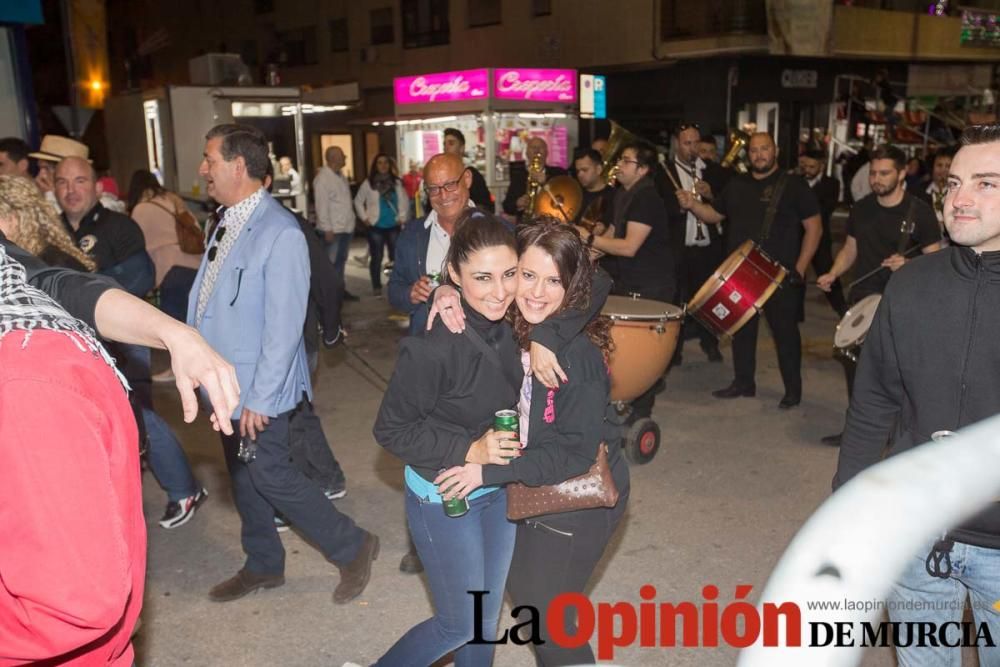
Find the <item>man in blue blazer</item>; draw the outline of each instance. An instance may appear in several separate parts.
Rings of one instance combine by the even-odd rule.
[[[200,174],[206,181],[208,194],[227,209],[211,239],[192,289],[187,319],[235,367],[241,389],[240,402],[230,417],[240,433],[221,437],[242,527],[242,545],[247,557],[244,567],[233,577],[212,588],[208,596],[217,602],[234,600],[260,588],[271,588],[284,584],[284,551],[274,523],[275,510],[281,512],[340,569],[341,580],[334,593],[334,603],[344,603],[362,593],[379,549],[378,537],[360,528],[326,499],[321,489],[310,481],[290,462],[289,418],[303,400],[313,398],[303,339],[310,275],[306,241],[294,217],[261,187],[269,160],[266,138],[249,125],[219,125],[209,131]]]
[[[455,223],[463,211],[473,205],[470,199],[472,175],[459,156],[452,154],[438,154],[429,159],[424,168],[424,185],[432,210],[425,218],[414,220],[405,226],[397,241],[395,262],[388,286],[388,301],[394,308],[410,315],[409,335],[415,335],[425,328],[429,308],[428,299],[435,286],[431,276],[441,273]]]

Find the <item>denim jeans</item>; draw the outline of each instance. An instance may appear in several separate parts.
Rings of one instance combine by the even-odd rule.
[[[955,541],[951,554],[952,574],[946,579],[931,576],[926,569],[925,561],[932,545],[918,552],[911,558],[887,597],[890,619],[894,622],[934,622],[938,627],[947,622],[961,623],[963,619],[967,596],[971,602],[975,624],[987,622],[993,641],[1000,641],[1000,613],[992,606],[1000,597],[1000,550],[979,547]],[[961,647],[941,647],[896,646],[899,667],[962,667]],[[978,652],[980,667],[1000,667],[1000,649],[980,646]],[[961,640],[961,632],[951,625],[947,632],[948,641],[955,642]],[[917,607],[915,603],[924,603],[920,609],[905,609],[907,605]],[[901,640],[905,643],[905,631],[901,628]]]
[[[363,541],[364,533],[351,518],[338,511],[317,485],[309,481],[291,461],[289,446],[289,411],[271,418],[266,428],[256,436],[256,459],[243,463],[237,456],[240,441],[238,421],[233,421],[234,435],[220,434],[227,466],[231,479],[235,503],[241,519],[241,541],[246,556],[245,569],[256,574],[275,575],[284,573],[285,553],[273,520],[276,510],[284,516],[330,561],[346,565],[356,557]]]
[[[494,645],[467,645],[474,636],[474,598],[467,591],[490,591],[482,598],[483,622],[481,633],[482,638],[495,639],[507,576],[514,547],[515,525],[506,519],[506,492],[502,489],[470,501],[470,511],[462,517],[452,518],[445,515],[441,504],[421,499],[407,487],[406,492],[406,510],[410,533],[426,572],[436,615],[409,629],[376,664],[380,667],[408,667],[430,665],[446,654],[455,651],[455,667],[489,667],[493,661]]]
[[[185,454],[175,435],[168,425],[156,412],[144,407],[142,412],[147,432],[149,444],[147,457],[150,468],[161,487],[166,491],[169,501],[174,502],[196,494],[198,487]]]
[[[124,290],[139,298],[144,298],[146,294],[155,287],[155,268],[146,250],[137,252],[115,265],[98,272],[103,275],[108,276],[116,280]]]
[[[325,243],[325,247],[330,261],[333,264],[335,272],[343,279],[348,256],[353,233],[335,233],[333,242]]]
[[[373,288],[380,289],[382,285],[382,261],[385,247],[388,246],[389,262],[394,261],[395,244],[400,231],[400,226],[390,228],[380,228],[372,227],[368,229],[368,240],[370,255],[369,271]]]

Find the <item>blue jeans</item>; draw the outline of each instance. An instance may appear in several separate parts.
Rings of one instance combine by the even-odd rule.
[[[144,298],[146,294],[155,287],[155,268],[151,259],[145,250],[141,250],[115,265],[98,272],[103,275],[108,276],[116,280],[124,290],[139,298]]]
[[[169,269],[160,285],[160,309],[178,321],[185,322],[187,311],[189,295],[198,271],[188,267],[174,266]]]
[[[234,435],[220,434],[227,466],[231,478],[234,500],[241,519],[241,541],[246,556],[245,569],[256,574],[275,575],[284,573],[285,552],[273,521],[276,510],[288,519],[330,561],[341,564],[348,564],[357,556],[365,535],[352,519],[338,511],[316,484],[307,479],[292,462],[289,447],[289,411],[272,418],[266,428],[256,436],[256,459],[248,463],[242,462],[237,456],[240,438],[238,421],[233,421]]]
[[[184,498],[194,495],[198,492],[198,487],[185,454],[173,432],[168,425],[156,412],[144,407],[142,411],[149,441],[147,459],[151,470],[162,488],[166,491],[169,501],[176,502]]]
[[[336,274],[343,278],[344,276],[346,263],[348,256],[353,233],[335,233],[333,242],[325,243],[325,247],[330,261],[333,265]]]
[[[952,574],[946,579],[930,576],[926,570],[925,561],[931,548],[930,544],[911,558],[887,597],[890,619],[894,622],[934,622],[939,627],[946,622],[961,623],[963,618],[967,595],[971,603],[975,624],[987,623],[994,642],[1000,640],[1000,613],[992,606],[1000,597],[1000,550],[978,547],[955,541],[951,554]],[[961,647],[941,647],[896,646],[899,667],[961,667]],[[980,646],[978,652],[980,667],[1000,667],[1000,649]],[[961,631],[950,625],[946,636],[951,643],[961,640]],[[915,607],[923,603],[920,609],[905,609],[907,605]],[[901,640],[906,641],[905,631],[901,628]]]
[[[490,591],[482,599],[483,621],[481,637],[495,640],[505,585],[515,542],[515,525],[506,519],[506,492],[502,489],[470,501],[471,508],[466,515],[456,518],[445,516],[441,503],[431,503],[406,488],[406,510],[410,533],[426,572],[436,614],[410,629],[376,664],[380,667],[430,665],[443,656],[455,650],[455,667],[487,667],[493,663],[494,645],[467,645],[474,636],[473,596],[466,591]]]
[[[400,226],[389,228],[369,227],[368,232],[368,240],[370,256],[369,270],[373,288],[382,289],[382,262],[385,249],[388,245],[389,262],[394,261],[395,245],[400,232]]]

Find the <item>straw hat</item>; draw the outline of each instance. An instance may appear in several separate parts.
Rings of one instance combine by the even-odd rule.
[[[29,157],[54,162],[58,162],[67,157],[79,157],[89,161],[89,149],[87,145],[69,138],[57,135],[45,135],[42,140],[41,146],[38,152],[29,153]]]

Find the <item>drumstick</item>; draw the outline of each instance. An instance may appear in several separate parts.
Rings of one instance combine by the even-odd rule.
[[[542,189],[550,198],[552,203],[563,215],[566,223],[572,223],[572,220],[559,200],[553,192],[548,184],[543,184]]]
[[[677,191],[684,189],[680,185],[677,180],[673,175],[670,169],[664,164],[664,170]]]
[[[879,265],[880,266],[872,270],[861,276],[846,286],[846,290],[850,290],[855,285],[869,278],[884,269],[888,269],[888,267]],[[916,245],[911,248],[902,254],[903,258],[910,254],[915,250],[919,249],[920,245]]]

